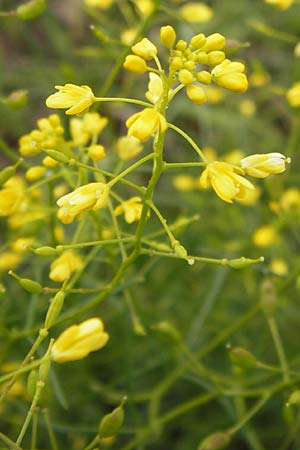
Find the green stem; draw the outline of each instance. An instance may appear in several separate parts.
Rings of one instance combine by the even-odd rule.
[[[48,433],[51,446],[52,450],[59,450],[57,442],[53,429],[50,418],[49,414],[48,409],[44,409],[43,412],[44,417]]]
[[[93,450],[95,447],[95,445],[99,444],[99,437],[98,435],[82,450]]]
[[[150,207],[155,213],[162,225],[167,234],[171,244],[172,247],[177,241],[175,237],[169,227],[166,220],[162,215],[158,209],[153,202],[154,201],[149,201],[148,203]]]
[[[274,344],[278,357],[283,373],[283,379],[285,382],[289,382],[290,378],[289,374],[289,370],[282,342],[277,325],[276,321],[274,317],[269,317],[267,320]]]
[[[134,99],[128,98],[108,97],[95,97],[95,101],[98,102],[115,102],[128,103],[135,104],[149,108],[153,108],[153,104],[146,102]]]
[[[165,162],[164,164],[164,168],[165,170],[172,169],[190,167],[202,167],[207,165],[207,163],[205,162],[185,162],[173,163],[169,163]]]
[[[22,450],[20,446],[19,446],[15,443],[12,441],[6,436],[1,432],[0,433],[0,438],[8,447],[9,448],[13,450]]]
[[[34,411],[36,407],[43,389],[45,385],[45,383],[41,381],[40,380],[37,384],[36,391],[32,402],[29,410],[26,417],[16,442],[17,446],[21,444],[26,432],[31,420]]]
[[[143,164],[149,160],[154,158],[155,156],[155,154],[154,153],[150,153],[133,164],[119,174],[115,176],[115,178],[108,183],[108,186],[112,187],[113,186],[122,179],[128,174],[134,170],[138,167]]]
[[[234,434],[248,422],[264,405],[269,399],[271,394],[267,393],[266,394],[262,396],[260,400],[258,400],[256,404],[241,418],[239,422],[228,430],[228,433],[232,435]]]

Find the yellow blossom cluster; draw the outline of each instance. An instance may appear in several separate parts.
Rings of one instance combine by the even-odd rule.
[[[37,129],[32,130],[29,134],[23,135],[19,140],[19,151],[22,157],[30,157],[35,155],[41,152],[42,148],[60,148],[64,143],[63,135],[64,133],[64,129],[61,123],[59,116],[57,114],[53,114],[46,118],[42,118],[37,121]]]

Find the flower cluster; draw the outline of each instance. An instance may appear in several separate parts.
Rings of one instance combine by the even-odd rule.
[[[64,143],[63,135],[64,133],[64,129],[60,120],[59,116],[57,114],[53,114],[46,118],[42,118],[37,121],[37,129],[32,130],[31,132],[27,134],[22,136],[19,140],[19,151],[22,157],[30,157],[35,155],[41,152],[42,148],[60,148]]]

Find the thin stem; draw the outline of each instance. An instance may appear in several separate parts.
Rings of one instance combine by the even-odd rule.
[[[40,380],[37,384],[36,391],[32,402],[29,410],[26,417],[18,437],[15,444],[19,445],[21,444],[26,432],[31,420],[34,411],[36,407],[40,397],[42,391],[45,385],[45,383],[41,381]]]
[[[0,438],[8,447],[9,448],[13,450],[22,450],[22,448],[18,445],[12,441],[5,435],[1,432],[0,433]]]
[[[93,450],[95,447],[99,442],[99,437],[98,435],[82,450]]]
[[[209,161],[208,160],[205,155],[193,139],[186,133],[180,128],[170,123],[168,123],[168,128],[172,129],[173,130],[182,136],[192,147],[197,153],[203,161],[207,163]]]
[[[153,105],[150,103],[134,99],[128,98],[102,97],[95,97],[95,101],[98,102],[116,102],[127,103],[136,104],[141,106],[153,108]]]
[[[239,422],[228,430],[228,433],[232,435],[234,434],[248,422],[264,405],[268,400],[270,397],[270,393],[266,393],[266,394],[262,396],[260,400],[241,418]]]
[[[119,174],[115,176],[115,178],[108,183],[108,186],[112,187],[113,186],[122,179],[128,174],[144,163],[151,159],[153,159],[155,155],[155,153],[150,153],[133,164]]]
[[[33,413],[32,422],[32,426],[31,445],[31,450],[36,450],[37,444],[37,436],[38,418],[39,409],[40,408],[36,407]]]
[[[48,409],[44,408],[42,412],[44,417],[48,433],[51,446],[52,450],[59,450],[57,442],[53,429],[50,418]]]
[[[176,241],[177,242],[176,238],[175,237],[167,224],[167,222],[153,202],[154,201],[149,201],[149,205],[150,207],[155,213],[161,223],[167,234],[169,238],[171,245],[172,247]]]
[[[169,163],[165,162],[164,164],[164,168],[165,170],[172,169],[190,167],[202,167],[207,165],[207,163],[205,162],[187,162]]]
[[[274,344],[278,357],[283,373],[283,379],[285,382],[289,382],[290,378],[289,374],[289,370],[282,342],[277,325],[276,321],[274,317],[270,317],[267,319],[270,330]]]

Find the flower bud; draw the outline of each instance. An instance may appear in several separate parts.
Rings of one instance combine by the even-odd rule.
[[[110,41],[110,38],[106,35],[104,31],[98,27],[92,25],[91,24],[90,29],[95,37],[101,42],[104,43],[106,43]]]
[[[39,16],[43,13],[46,7],[46,0],[32,0],[20,6],[16,9],[16,14],[19,19],[24,20],[30,20],[34,19]]]
[[[40,294],[41,293],[43,289],[41,285],[37,282],[30,279],[24,278],[20,278],[19,281],[20,286],[25,290],[30,293],[36,294]]]
[[[203,51],[208,52],[219,50],[223,49],[225,45],[226,41],[224,36],[218,33],[215,33],[210,35],[206,38],[206,42],[203,48]]]
[[[12,92],[11,93],[10,95],[5,98],[1,100],[4,104],[11,108],[11,109],[16,110],[23,108],[27,103],[28,99],[28,91],[19,89],[21,90],[16,90]]]
[[[43,166],[33,166],[26,171],[25,176],[26,180],[30,182],[33,182],[41,178],[45,174],[46,168]]]
[[[57,255],[57,249],[53,248],[49,246],[42,246],[44,247],[40,247],[34,250],[34,253],[41,256],[50,256]]]
[[[30,372],[27,379],[27,392],[30,400],[32,401],[34,397],[36,389],[36,385],[38,380],[38,371],[35,369],[34,369],[30,371]]]
[[[57,166],[58,162],[54,159],[49,156],[46,156],[43,160],[42,162],[45,167],[51,169]]]
[[[55,160],[59,162],[66,163],[68,163],[70,158],[63,153],[56,150],[50,149],[43,149],[44,152],[49,156]]]
[[[123,406],[125,399],[126,401],[126,396],[122,401],[121,405],[116,408],[110,413],[104,416],[101,421],[99,425],[99,437],[102,438],[107,438],[116,435],[123,424],[124,418],[124,411]]]
[[[7,167],[0,172],[0,186],[2,186],[7,181],[14,175],[16,170],[15,166],[10,166],[8,167]]]
[[[182,84],[186,84],[186,85],[191,83],[194,81],[194,77],[192,73],[189,70],[185,69],[181,69],[183,70],[180,70],[178,75],[178,79]]]
[[[299,390],[292,392],[292,393],[289,398],[287,402],[287,404],[288,406],[293,405],[300,406],[300,390]]]
[[[127,70],[132,72],[135,73],[141,74],[146,72],[147,70],[147,66],[145,60],[140,57],[141,56],[133,55],[128,55],[125,60],[123,67]]]
[[[203,47],[206,43],[206,38],[204,34],[202,33],[196,35],[191,39],[190,46],[193,49],[199,49]]]
[[[225,53],[221,51],[215,50],[217,51],[211,51],[208,55],[208,59],[207,64],[210,66],[215,66],[221,63],[225,58]]]
[[[143,38],[142,40],[135,44],[132,48],[133,53],[147,61],[148,61],[154,58],[153,57],[157,55],[157,49],[155,45],[149,40],[147,38]]]
[[[270,318],[274,316],[276,305],[276,294],[274,286],[271,280],[270,279],[266,279],[263,283],[261,289],[261,306],[264,312],[268,318]]]
[[[193,84],[189,84],[186,89],[186,91],[188,98],[198,105],[202,104],[207,101],[206,95],[202,87]]]
[[[156,331],[157,331],[166,336],[176,343],[178,343],[182,341],[181,335],[180,334],[176,327],[169,322],[165,321],[161,321],[153,325],[152,328]]]
[[[47,312],[45,321],[44,326],[47,330],[53,326],[55,324],[56,320],[60,313],[64,303],[65,296],[66,296],[65,292],[61,291],[59,291],[52,300]]]
[[[160,32],[160,39],[163,45],[165,45],[168,49],[172,48],[174,44],[176,39],[176,35],[175,31],[173,27],[168,25],[169,26],[165,26],[161,27]]]
[[[251,353],[248,351],[244,349],[239,347],[234,347],[236,348],[231,348],[229,351],[229,356],[232,363],[242,369],[248,370],[252,369],[256,367],[257,363],[256,357]]]
[[[50,369],[51,363],[50,351],[49,349],[42,359],[41,364],[39,368],[38,377],[38,381],[41,382],[39,381],[45,382],[47,378]]]
[[[210,84],[211,82],[212,77],[210,73],[207,71],[203,71],[205,70],[198,72],[196,75],[197,80],[201,83],[206,84]]]
[[[206,437],[199,445],[197,450],[222,450],[226,448],[229,444],[231,440],[230,436],[228,433],[222,432],[216,432]]]
[[[105,150],[103,145],[95,144],[96,145],[91,145],[88,149],[88,154],[91,159],[95,162],[96,162],[102,159],[106,156]]]
[[[206,52],[202,52],[202,51],[198,53],[197,53],[196,57],[196,61],[200,64],[207,64],[208,62],[208,54]]]

